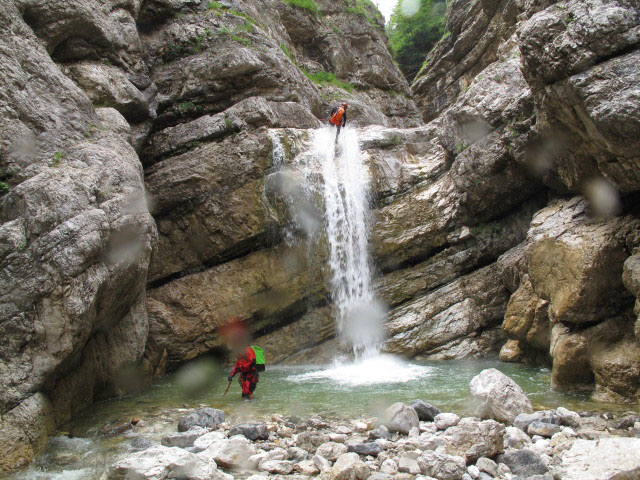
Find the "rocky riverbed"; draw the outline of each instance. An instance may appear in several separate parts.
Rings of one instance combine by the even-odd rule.
[[[528,398],[513,380],[494,369],[485,369],[470,382],[470,390],[478,405],[475,416],[462,418],[454,413],[442,412],[435,406],[418,399],[408,404],[398,402],[388,406],[380,417],[348,419],[337,416],[270,415],[247,419],[234,412],[233,420],[225,419],[224,411],[208,407],[186,410],[177,408],[162,415],[106,425],[99,434],[106,437],[125,433],[129,447],[102,475],[101,479],[159,479],[178,478],[189,480],[248,478],[252,480],[275,478],[292,480],[310,478],[346,480],[427,479],[451,480],[526,479],[565,479],[570,480],[640,478],[640,412],[610,413],[575,412],[562,407],[551,410],[534,411]]]

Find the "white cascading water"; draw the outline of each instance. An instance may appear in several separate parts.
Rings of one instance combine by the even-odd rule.
[[[342,342],[352,347],[356,356],[370,356],[378,353],[383,333],[381,313],[373,291],[368,245],[369,237],[369,173],[361,158],[357,130],[349,128],[343,129],[337,143],[334,144],[335,133],[332,129],[324,128],[315,131],[313,141],[313,157],[319,162],[323,183],[322,187],[325,229],[329,250],[329,265],[331,272],[331,295],[336,311],[336,322],[339,336]]]
[[[431,368],[410,364],[392,356],[379,354],[384,335],[385,311],[377,299],[372,285],[372,272],[368,248],[370,221],[370,178],[361,154],[357,130],[350,128],[343,128],[336,145],[335,130],[328,128],[313,130],[310,148],[296,157],[292,166],[295,172],[282,172],[281,187],[293,209],[294,221],[310,238],[321,232],[326,235],[329,256],[331,300],[334,305],[338,335],[342,344],[352,349],[355,359],[352,363],[345,363],[344,359],[337,359],[330,368],[289,377],[290,381],[302,382],[324,380],[350,385],[362,385],[376,383],[404,382],[428,375]],[[274,165],[282,163],[281,140],[272,135]],[[296,178],[296,188],[291,188],[292,178]]]

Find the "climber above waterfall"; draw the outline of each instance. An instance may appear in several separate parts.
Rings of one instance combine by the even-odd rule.
[[[329,119],[329,123],[337,128],[336,137],[336,143],[337,143],[341,128],[346,126],[347,116],[346,110],[348,109],[348,103],[345,102],[340,105],[335,107],[331,110]]]

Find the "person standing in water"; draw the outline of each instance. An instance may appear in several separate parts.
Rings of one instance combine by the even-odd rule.
[[[259,377],[256,361],[256,356],[252,347],[248,346],[238,351],[235,364],[228,377],[228,381],[232,383],[233,377],[240,372],[240,383],[242,391],[242,398],[249,400],[251,399],[258,383]]]
[[[330,124],[337,127],[336,140],[336,144],[342,127],[346,126],[347,116],[347,112],[348,104],[345,102],[340,105],[332,109],[330,114],[329,121]]]

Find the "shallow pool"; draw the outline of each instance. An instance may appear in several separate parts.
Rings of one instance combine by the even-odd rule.
[[[140,394],[97,403],[68,425],[63,426],[57,436],[51,439],[46,450],[28,470],[5,478],[16,479],[96,479],[115,458],[130,449],[132,440],[139,435],[157,443],[168,432],[175,431],[177,420],[187,409],[204,405],[223,409],[231,422],[272,414],[319,414],[348,418],[377,416],[387,406],[397,401],[409,402],[419,397],[443,410],[462,414],[472,414],[474,407],[468,387],[469,381],[483,369],[492,367],[498,369],[516,381],[530,398],[536,409],[564,406],[574,410],[629,410],[631,407],[595,402],[583,396],[569,395],[550,391],[550,370],[488,360],[409,363],[390,357],[379,357],[354,364],[340,361],[333,365],[321,367],[271,367],[261,374],[255,399],[249,403],[240,399],[240,386],[235,381],[226,397],[222,396],[227,384],[225,371],[209,364],[161,378]],[[106,423],[139,417],[147,425],[136,432],[128,431],[108,436],[104,434]],[[208,382],[190,382],[194,378],[203,377],[203,371]]]

